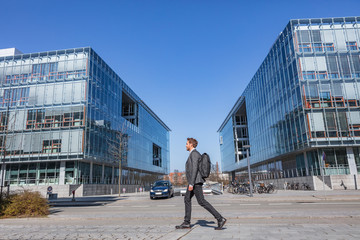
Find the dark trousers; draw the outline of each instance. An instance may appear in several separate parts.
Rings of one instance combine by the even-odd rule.
[[[187,190],[184,198],[185,206],[185,213],[184,222],[189,223],[190,223],[191,217],[191,209],[192,211],[191,200],[194,195],[195,195],[199,205],[203,207],[208,211],[219,221],[222,217],[219,212],[217,212],[211,204],[204,199],[202,184],[195,184],[193,188],[193,191],[189,191],[187,187]]]

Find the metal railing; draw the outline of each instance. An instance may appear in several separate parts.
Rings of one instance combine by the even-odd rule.
[[[311,176],[321,176],[322,174],[322,170],[325,176],[332,175],[345,175],[350,174],[350,170],[348,166],[346,165],[340,165],[338,166],[332,166],[326,167],[322,169],[320,168],[316,168],[312,167],[308,169],[304,168],[297,168],[282,170],[265,171],[259,172],[251,172],[254,176],[255,180],[264,180],[271,179],[290,178],[298,177]],[[359,173],[360,171],[360,166],[357,167],[358,171]]]

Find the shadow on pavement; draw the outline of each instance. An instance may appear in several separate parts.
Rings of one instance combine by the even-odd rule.
[[[63,212],[63,211],[56,209],[50,209],[49,211],[49,215],[54,214],[61,212]]]
[[[72,198],[64,198],[53,200],[49,200],[49,206],[52,207],[77,207],[96,206],[103,206],[116,201],[129,199],[125,196],[119,197],[115,197],[111,196],[107,197],[98,197],[94,196],[96,197],[81,197],[75,198],[75,201],[72,201]]]
[[[207,224],[212,224],[216,223],[213,221],[199,220],[193,225],[201,225],[199,226],[213,228],[215,227],[213,225],[209,225]]]

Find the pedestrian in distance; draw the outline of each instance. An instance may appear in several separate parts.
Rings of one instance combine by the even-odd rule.
[[[208,202],[204,198],[202,186],[205,181],[202,177],[199,171],[199,162],[201,159],[201,155],[196,149],[198,143],[196,139],[192,138],[187,138],[186,146],[186,150],[190,152],[190,153],[185,166],[186,172],[186,176],[188,183],[188,185],[184,199],[185,207],[185,213],[184,222],[180,225],[176,226],[176,229],[184,229],[191,228],[191,209],[192,211],[191,202],[191,198],[195,195],[199,205],[206,209],[208,211],[217,219],[218,225],[214,230],[221,230],[226,223],[226,219]]]

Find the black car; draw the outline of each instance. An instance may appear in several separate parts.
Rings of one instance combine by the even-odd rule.
[[[150,195],[150,199],[167,197],[165,198],[173,197],[174,195],[174,190],[172,185],[170,181],[156,181],[155,183],[151,185]]]

